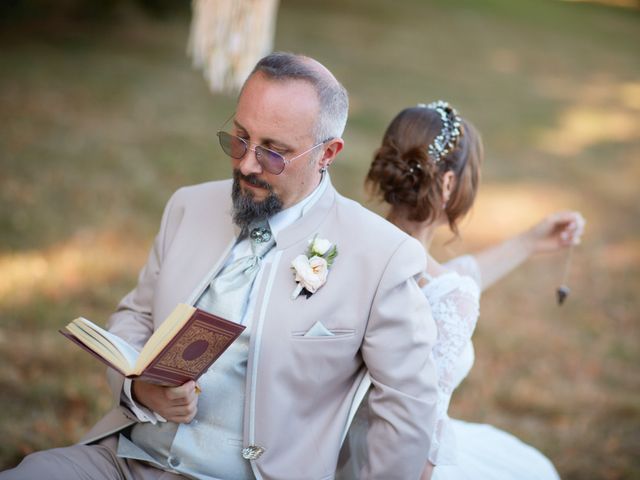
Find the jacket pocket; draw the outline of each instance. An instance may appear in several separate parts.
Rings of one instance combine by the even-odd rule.
[[[305,335],[308,330],[292,331],[291,335],[294,340],[301,340],[310,341],[317,340],[324,341],[337,340],[351,337],[355,335],[355,329],[338,328],[334,329],[328,329],[331,335]]]

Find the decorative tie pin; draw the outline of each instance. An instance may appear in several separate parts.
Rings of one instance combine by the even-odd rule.
[[[254,241],[258,243],[264,243],[270,240],[272,235],[270,229],[263,227],[259,227],[251,230],[250,234],[250,238]]]

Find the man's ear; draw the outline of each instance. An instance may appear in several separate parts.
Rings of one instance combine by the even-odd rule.
[[[319,168],[326,168],[330,166],[333,162],[338,154],[344,147],[344,139],[338,138],[329,141],[327,145],[324,147],[323,154],[319,161]]]

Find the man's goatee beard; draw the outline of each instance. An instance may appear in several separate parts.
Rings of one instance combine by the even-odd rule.
[[[240,227],[243,232],[246,232],[250,224],[266,220],[282,210],[283,207],[281,199],[273,192],[271,185],[253,175],[243,175],[237,168],[233,173],[232,199],[233,207],[233,222]],[[240,182],[241,179],[250,184],[267,189],[269,193],[267,197],[261,201],[255,201],[252,193],[243,191]]]

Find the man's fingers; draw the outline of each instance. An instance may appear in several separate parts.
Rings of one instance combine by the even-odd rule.
[[[196,385],[194,381],[190,381],[179,387],[169,387],[164,389],[165,399],[164,412],[174,419],[178,417],[185,418],[195,415],[198,398],[195,387]]]
[[[195,393],[195,382],[190,381],[180,386],[167,388],[165,393],[168,400],[177,400],[183,398],[187,398],[192,397]]]
[[[168,420],[173,422],[180,423],[187,423],[191,421],[195,416],[197,412],[197,406],[195,402],[184,406],[174,407],[170,407],[166,409],[164,417]]]

